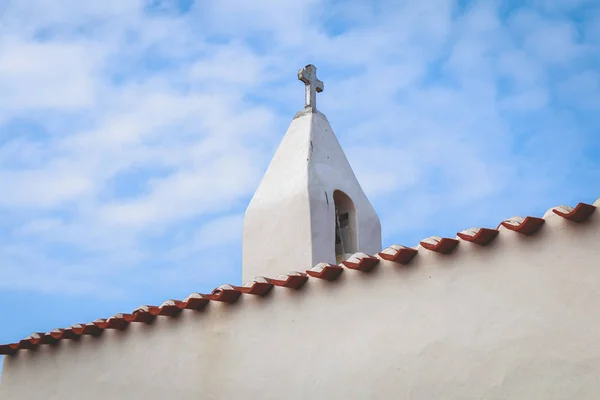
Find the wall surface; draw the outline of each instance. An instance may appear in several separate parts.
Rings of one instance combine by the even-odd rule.
[[[292,122],[272,160],[245,214],[243,238],[243,279],[249,280],[256,276],[271,276],[291,270],[304,270],[320,262],[335,263],[335,210],[332,193],[337,189],[347,194],[354,203],[357,220],[358,250],[372,254],[381,250],[381,225],[378,217],[359,184],[343,151],[326,117],[321,112],[305,112],[298,115]]]
[[[1,399],[220,399],[597,399],[600,392],[600,325],[596,319],[600,303],[600,212],[595,212],[587,222],[578,225],[548,212],[540,232],[528,237],[501,227],[499,236],[485,248],[462,240],[452,254],[443,255],[421,248],[408,267],[383,260],[371,273],[346,269],[334,283],[312,278],[299,290],[276,288],[265,298],[245,294],[233,305],[212,302],[203,312],[185,311],[178,318],[160,317],[151,325],[133,324],[123,332],[108,331],[98,338],[86,337],[78,341],[70,340],[5,357],[0,394]]]

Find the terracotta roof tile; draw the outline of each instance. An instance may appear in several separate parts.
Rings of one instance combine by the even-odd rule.
[[[287,288],[298,289],[302,287],[308,279],[308,275],[306,273],[296,272],[290,272],[290,273],[279,275],[275,279],[269,278],[265,278],[268,282],[276,286],[285,287]]]
[[[382,259],[402,264],[404,265],[409,263],[414,257],[417,254],[418,250],[413,248],[407,247],[400,245],[391,245],[391,246],[383,250],[378,254]]]
[[[43,333],[34,333],[22,340],[18,342],[19,349],[33,349],[37,347],[40,343],[45,333],[41,332]]]
[[[584,203],[579,203],[575,208],[568,206],[561,205],[552,209],[552,211],[556,214],[573,222],[579,223],[583,222],[588,219],[591,215],[596,209],[596,206]]]
[[[159,306],[140,306],[130,314],[117,314],[107,319],[98,319],[88,324],[77,324],[65,329],[56,329],[47,333],[36,332],[16,343],[0,345],[0,355],[12,355],[22,349],[34,349],[38,346],[52,344],[64,339],[76,339],[82,335],[100,336],[105,329],[124,330],[131,322],[150,323],[158,316],[175,317],[184,309],[202,311],[211,300],[234,304],[242,294],[264,296],[275,287],[298,289],[304,285],[309,277],[333,281],[343,272],[343,266],[325,263],[321,263],[304,272],[295,272],[279,275],[275,278],[257,277],[241,286],[221,285],[209,294],[192,293],[184,300],[167,300]],[[556,214],[570,221],[579,223],[587,220],[600,205],[600,198],[592,204],[580,203],[574,208],[566,206],[560,206],[550,209],[547,214]],[[530,217],[514,217],[502,222],[499,226],[527,235],[534,235],[544,223],[544,218]],[[418,248],[411,248],[395,244],[377,253],[380,259],[403,264],[409,263],[418,252]],[[499,229],[471,228],[456,234],[460,239],[484,246],[500,234]],[[450,254],[458,246],[459,240],[434,236],[420,242],[422,248],[444,254]],[[345,267],[362,271],[370,271],[380,261],[377,257],[357,252],[341,264]]]
[[[376,257],[370,256],[364,253],[354,253],[348,260],[342,262],[341,264],[350,269],[353,269],[365,272],[371,271],[380,261]]]
[[[261,277],[257,277],[252,280],[244,284],[240,289],[243,293],[247,294],[251,294],[260,296],[264,296],[272,290],[274,285],[266,280],[265,278]]]
[[[132,314],[116,314],[115,316],[111,317],[104,322],[103,329],[111,329],[124,330],[129,324],[132,318]]]
[[[186,304],[184,301],[172,300],[167,300],[160,305],[162,306],[156,307],[156,310],[152,311],[155,315],[160,316],[174,317],[180,314],[183,309],[185,308]]]
[[[436,236],[432,236],[421,241],[420,244],[425,249],[443,254],[450,254],[457,246],[459,242],[458,240],[449,238],[444,238]]]
[[[483,246],[488,244],[497,237],[499,231],[495,229],[483,228],[471,228],[458,233],[456,234],[460,239],[477,244]]]
[[[41,335],[41,336],[37,342],[38,345],[42,345],[53,344],[57,342],[62,338],[60,337],[56,337],[56,332],[54,336],[49,332],[50,333],[45,333]]]
[[[199,311],[203,310],[209,302],[210,300],[209,296],[198,293],[192,293],[184,300],[185,306],[184,308],[187,309]]]
[[[67,328],[63,329],[57,328],[59,329],[55,329],[50,332],[46,334],[56,340],[67,339],[75,339],[79,338],[80,335],[76,334],[71,328]]]
[[[231,304],[236,302],[239,298],[241,296],[242,292],[239,287],[235,287],[228,284],[224,284],[213,290],[209,296],[211,300],[223,302]]]
[[[87,335],[98,336],[104,331],[95,324],[93,323],[88,323],[86,324],[75,324],[71,327],[72,331],[78,335]]]
[[[30,350],[35,349],[38,345],[38,343],[31,339],[23,339],[17,343],[17,347],[16,348],[20,350]]]
[[[337,279],[339,275],[343,272],[343,268],[341,266],[325,263],[320,263],[312,268],[306,271],[307,274],[315,278],[322,279],[330,281]]]
[[[513,217],[503,221],[501,225],[506,228],[517,232],[526,235],[531,235],[539,230],[545,221],[541,218],[533,217],[529,216],[524,218],[522,217]]]
[[[0,345],[0,355],[12,355],[16,353],[19,347],[18,348],[18,344],[7,344],[3,345]]]

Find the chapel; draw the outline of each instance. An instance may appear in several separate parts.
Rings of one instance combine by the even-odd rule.
[[[317,109],[317,94],[325,88],[312,64],[298,70],[298,79],[305,85],[305,106],[294,117],[245,213],[242,248],[243,285],[224,284],[209,293],[192,293],[185,299],[138,307],[133,311],[44,332],[37,332],[17,342],[0,345],[4,360],[0,385],[0,399],[372,399],[597,399],[600,392],[600,325],[593,318],[600,306],[600,217],[596,211],[600,200],[550,208],[543,216],[512,217],[500,222],[497,227],[478,227],[459,231],[455,237],[429,236],[413,247],[393,243],[382,249],[381,222],[360,185],[326,116]]]

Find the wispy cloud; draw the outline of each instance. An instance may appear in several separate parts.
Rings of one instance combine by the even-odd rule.
[[[343,2],[316,0],[302,2],[221,0],[196,2],[188,0],[80,2],[76,1],[8,0],[0,9],[0,243],[0,299],[9,299],[18,292],[81,296],[91,303],[107,296],[150,302],[188,290],[204,290],[218,281],[239,280],[242,214],[292,116],[302,105],[303,88],[295,79],[295,70],[309,62],[317,65],[326,90],[318,97],[356,172],[382,219],[385,243],[415,244],[421,235],[450,234],[470,225],[491,225],[515,213],[540,212],[558,202],[592,201],[599,195],[589,183],[600,179],[598,130],[600,41],[600,10],[594,1],[536,1],[517,7],[498,2],[412,1]],[[16,330],[8,330],[5,339],[15,339]],[[18,318],[11,311],[6,321]]]

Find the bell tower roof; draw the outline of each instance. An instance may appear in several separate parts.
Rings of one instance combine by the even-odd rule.
[[[336,263],[359,251],[371,254],[381,251],[381,229],[379,219],[357,180],[343,151],[325,115],[316,109],[316,93],[323,92],[324,84],[316,77],[316,67],[310,64],[298,71],[298,79],[305,83],[305,106],[293,119],[246,211],[243,238],[243,280],[263,275],[274,276],[288,270],[303,271],[321,262]]]

